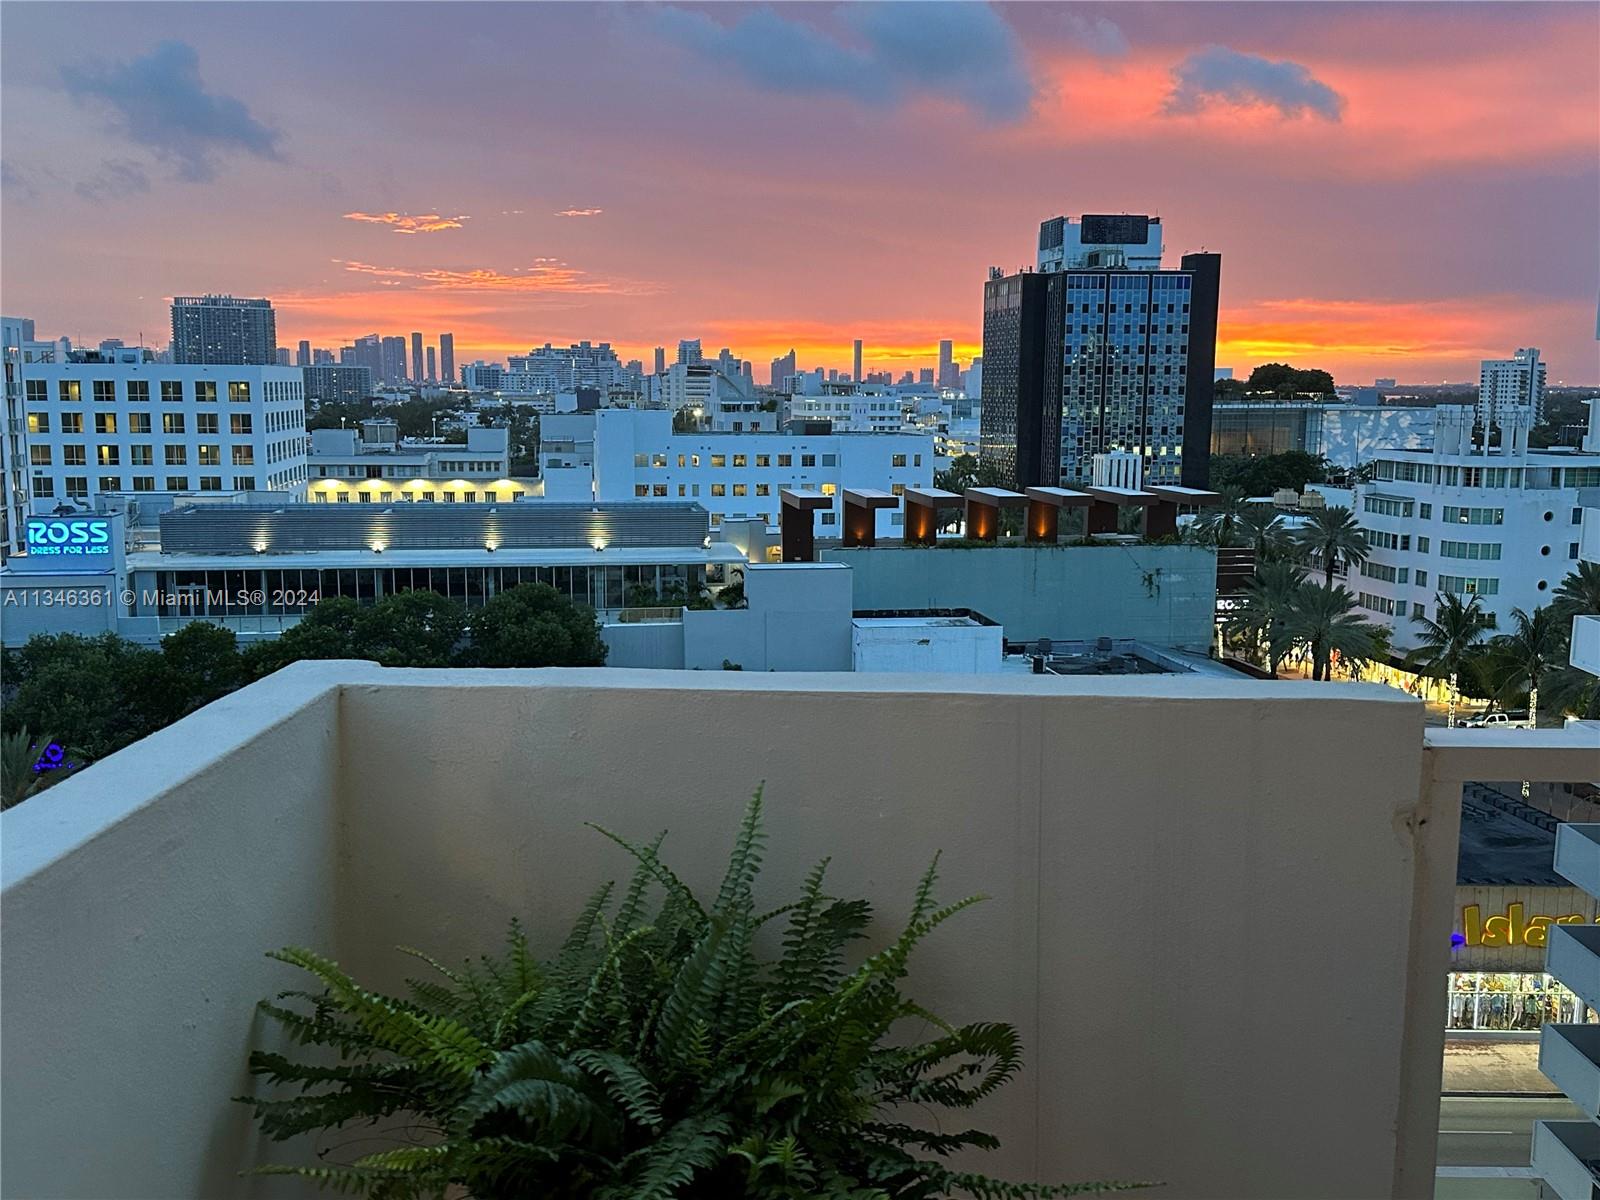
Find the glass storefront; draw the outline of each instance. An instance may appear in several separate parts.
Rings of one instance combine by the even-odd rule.
[[[1600,1017],[1551,976],[1541,972],[1480,972],[1458,971],[1449,974],[1447,1030],[1537,1031],[1544,1023],[1597,1023]]]

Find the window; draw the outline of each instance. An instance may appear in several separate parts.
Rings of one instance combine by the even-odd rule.
[[[150,414],[146,413],[136,413],[127,415],[127,432],[134,434],[149,434],[152,428]]]
[[[1426,614],[1425,605],[1419,602],[1413,602],[1411,606],[1411,615],[1413,619],[1421,620],[1425,618]]]
[[[758,497],[770,497],[770,484],[759,483],[755,485],[755,495]]]
[[[1504,523],[1504,510],[1500,508],[1444,506],[1442,511],[1444,523],[1476,525],[1500,525]]]
[[[662,498],[668,497],[668,487],[665,483],[652,484],[652,496]]]
[[[743,454],[735,454],[733,457],[733,466],[736,468],[743,468],[748,466],[747,456]]]
[[[199,413],[196,418],[195,432],[204,435],[216,435],[219,431],[219,424],[218,413]]]
[[[907,464],[907,455],[903,454],[894,454],[891,460],[891,466],[897,468],[904,468]]]
[[[1423,520],[1431,520],[1432,514],[1432,503],[1420,503],[1419,508],[1419,518]]]
[[[1579,543],[1575,542],[1569,544],[1569,552],[1568,554],[1569,560],[1576,560],[1579,556]]]
[[[138,444],[130,447],[130,464],[134,466],[153,466],[153,449],[151,445],[145,444]]]
[[[117,492],[122,490],[120,476],[112,475],[108,476],[101,476],[98,480],[98,490],[105,492]]]
[[[725,497],[727,493],[725,484],[721,483],[715,483],[711,485],[711,496],[716,497]]]
[[[81,434],[83,430],[83,416],[78,413],[62,413],[60,432],[64,434]]]
[[[837,485],[831,482],[827,482],[820,485],[820,491],[823,495],[832,496],[837,493]]]
[[[813,454],[801,454],[801,464],[802,468],[812,467],[816,467],[816,456]]]
[[[1431,543],[1429,536],[1419,536],[1417,539],[1417,551],[1424,554],[1429,553]]]
[[[160,385],[162,403],[181,403],[183,399],[183,386],[181,381],[175,380],[163,380]]]
[[[1428,574],[1426,570],[1416,570],[1416,586],[1424,588],[1428,585]]]
[[[31,464],[35,466],[52,466],[52,448],[47,445],[31,445],[29,449]]]
[[[185,421],[183,413],[163,413],[163,433],[170,435],[175,434],[183,434],[185,430]]]
[[[1498,593],[1498,578],[1464,577],[1441,575],[1439,579],[1439,590],[1447,593],[1461,595],[1494,595]]]
[[[686,465],[686,456],[680,453],[677,457],[677,466],[683,469]]]
[[[643,453],[636,453],[634,457],[634,464],[635,468],[645,468],[648,463],[648,455]]]
[[[712,468],[726,468],[726,455],[712,455],[710,459],[710,464]]]
[[[58,385],[58,398],[60,403],[81,403],[81,383],[76,380],[59,380]]]
[[[649,495],[649,485],[641,483],[634,485],[634,493],[636,498],[647,498]]]
[[[175,492],[184,491],[190,489],[187,476],[168,476],[166,479],[166,490]]]
[[[249,382],[243,381],[230,381],[228,385],[228,391],[230,403],[251,403],[251,390]]]
[[[748,485],[741,483],[737,483],[733,485],[733,496],[738,497],[744,497],[748,496]]]
[[[249,445],[233,445],[231,449],[231,461],[234,466],[254,465],[253,447]]]
[[[50,433],[49,412],[29,412],[27,416],[27,429],[30,434]]]
[[[667,456],[663,454],[652,454],[650,464],[652,468],[663,468],[667,467]]]
[[[155,480],[153,476],[134,476],[132,480],[132,490],[136,492],[153,492],[155,489]]]
[[[97,447],[97,461],[100,466],[120,466],[120,452],[119,447],[113,444],[102,444]]]
[[[788,454],[780,454],[777,456],[778,462],[778,466],[782,468],[792,467],[792,455]]]
[[[94,426],[96,434],[115,434],[117,430],[116,413],[94,413]]]
[[[94,380],[92,384],[93,400],[97,403],[116,403],[115,384],[114,380]]]
[[[821,513],[821,525],[832,525],[837,523],[837,514],[832,511],[825,511]]]
[[[212,476],[202,476],[200,479],[200,491],[222,491],[222,481],[220,476]]]
[[[1571,515],[1571,524],[1576,525],[1581,525],[1583,509],[1580,507],[1573,507]]]
[[[922,457],[920,453],[913,456],[913,465],[917,467],[921,467]]]
[[[166,465],[187,465],[187,456],[186,447],[182,445],[167,445],[164,449],[164,460]]]
[[[767,454],[758,454],[756,457],[756,464],[758,468],[767,468],[771,466],[771,456]]]
[[[215,381],[201,380],[195,382],[195,402],[212,403],[217,402],[217,386]]]
[[[71,444],[62,446],[63,456],[63,465],[70,466],[82,466],[87,465],[86,446],[79,444]]]
[[[677,496],[681,498],[687,495],[686,485],[681,483],[677,485]]]
[[[67,476],[64,481],[66,497],[74,499],[86,499],[88,494],[87,476]]]
[[[821,457],[821,465],[825,467],[837,466],[837,454],[823,454]]]
[[[48,394],[47,383],[42,380],[26,380],[25,385],[25,395],[28,402],[42,404],[47,402]]]
[[[126,383],[127,399],[130,403],[150,402],[150,386],[148,380],[131,380]]]
[[[43,475],[36,475],[33,481],[33,495],[38,498],[54,498],[54,483],[51,477]]]
[[[256,477],[252,475],[234,476],[234,489],[241,491],[252,491],[256,489]]]
[[[1502,545],[1498,543],[1484,543],[1441,540],[1440,556],[1446,558],[1477,560],[1497,560],[1501,559]]]

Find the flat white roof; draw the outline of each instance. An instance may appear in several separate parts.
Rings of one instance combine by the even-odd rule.
[[[959,616],[942,616],[914,617],[853,617],[853,625],[860,627],[891,628],[912,627],[921,628],[944,627],[984,627],[981,623],[969,617]]]
[[[378,552],[348,548],[322,551],[300,551],[282,554],[174,554],[139,552],[126,555],[126,570],[248,570],[281,569],[324,570],[376,566],[444,568],[466,566],[574,566],[745,563],[745,556],[732,544],[714,542],[708,547],[618,547],[597,551],[583,546],[527,549],[507,548],[491,552],[479,547],[409,549]]]

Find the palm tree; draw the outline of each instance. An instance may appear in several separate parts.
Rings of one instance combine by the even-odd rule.
[[[1297,532],[1296,545],[1302,554],[1319,559],[1324,568],[1325,586],[1332,589],[1335,568],[1340,558],[1349,566],[1364,562],[1368,554],[1367,541],[1351,509],[1345,506],[1335,505],[1312,513],[1307,523]]]
[[[1558,615],[1567,618],[1579,614],[1600,614],[1600,564],[1582,561],[1565,578],[1552,594],[1551,606]]]
[[[1262,563],[1258,562],[1255,573],[1242,592],[1242,604],[1229,619],[1230,631],[1245,637],[1264,653],[1269,671],[1276,676],[1283,658],[1292,647],[1292,639],[1288,632],[1289,619],[1295,610],[1300,592],[1305,585],[1303,572],[1297,563],[1283,561]]]
[[[1493,665],[1492,672],[1498,684],[1497,693],[1503,699],[1527,688],[1530,723],[1537,725],[1539,686],[1546,675],[1565,664],[1568,656],[1566,632],[1558,615],[1548,605],[1536,608],[1531,615],[1518,607],[1512,610],[1513,629],[1494,639],[1490,645]]]
[[[1217,546],[1231,546],[1239,544],[1239,523],[1249,505],[1245,492],[1236,488],[1223,488],[1220,493],[1219,503],[1206,509],[1194,522],[1190,529],[1193,539],[1203,544]]]
[[[53,745],[53,739],[49,737],[37,739],[31,738],[27,729],[23,728],[3,735],[0,739],[0,809],[8,809],[28,798],[55,780],[55,776],[68,774],[73,768],[69,766],[54,772],[43,772],[36,769],[44,749]]]
[[[1286,622],[1285,633],[1292,644],[1302,647],[1312,659],[1313,679],[1326,682],[1329,678],[1334,654],[1354,669],[1379,657],[1387,640],[1377,626],[1359,614],[1356,597],[1345,588],[1307,584],[1300,589],[1295,605]]]
[[[1407,665],[1433,676],[1448,679],[1448,701],[1447,726],[1454,727],[1460,677],[1483,652],[1482,641],[1486,633],[1493,628],[1493,616],[1480,607],[1478,595],[1474,595],[1464,604],[1458,596],[1441,592],[1436,595],[1436,617],[1416,616],[1411,619],[1421,628],[1417,646],[1407,657]]]
[[[1243,540],[1254,548],[1257,563],[1271,562],[1288,556],[1292,543],[1283,520],[1270,504],[1248,504],[1238,519],[1238,533]]]

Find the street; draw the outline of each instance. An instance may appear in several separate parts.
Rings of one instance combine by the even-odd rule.
[[[1446,1097],[1441,1100],[1438,1166],[1527,1166],[1529,1162],[1533,1123],[1540,1119],[1581,1120],[1584,1114],[1566,1099]]]

